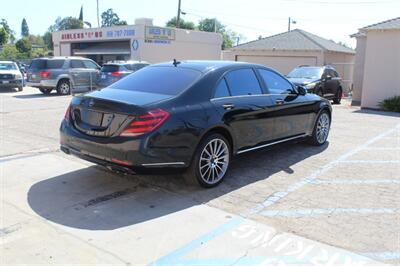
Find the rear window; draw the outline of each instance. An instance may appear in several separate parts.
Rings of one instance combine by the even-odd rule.
[[[101,72],[118,72],[120,69],[121,68],[117,65],[103,65],[102,69],[101,67]]]
[[[176,67],[146,67],[111,85],[111,88],[116,89],[137,91],[169,95],[177,95],[186,89],[196,81],[201,76],[201,72],[191,69]]]
[[[128,64],[124,65],[127,69],[132,71],[136,71],[146,66],[148,66],[148,64]]]
[[[62,68],[64,64],[64,60],[58,60],[56,59],[52,60],[40,59],[36,59],[38,60],[33,60],[30,66],[30,68],[35,69],[57,69]]]

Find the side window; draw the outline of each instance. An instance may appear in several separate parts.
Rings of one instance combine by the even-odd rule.
[[[236,70],[229,72],[226,76],[226,81],[229,87],[232,96],[249,95],[253,95],[262,94],[261,88],[257,78],[253,70],[251,69],[239,69],[241,70]]]
[[[227,86],[225,78],[223,78],[219,83],[215,90],[214,97],[214,98],[229,97],[230,95],[229,90]]]
[[[80,60],[71,60],[71,68],[85,68],[85,67],[82,61]]]
[[[262,77],[267,87],[270,94],[283,94],[290,93],[293,89],[291,84],[286,80],[280,76],[273,72],[268,70],[263,69],[259,69],[260,74]]]
[[[337,71],[333,70],[333,77],[339,77],[339,75]]]
[[[92,69],[96,69],[99,67],[93,62],[88,60],[84,60],[83,63],[85,67],[85,68]]]

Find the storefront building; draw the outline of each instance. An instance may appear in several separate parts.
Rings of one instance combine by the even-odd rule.
[[[180,60],[219,60],[221,56],[221,52],[222,36],[217,33],[204,32],[153,26],[152,19],[142,18],[144,19],[136,19],[135,25],[120,26],[100,28],[80,29],[53,32],[54,56],[81,56],[89,58],[101,64],[115,60],[131,60],[146,61],[152,63],[167,61],[175,59]]]

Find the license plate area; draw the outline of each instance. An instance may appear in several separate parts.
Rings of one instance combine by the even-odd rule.
[[[114,117],[114,115],[109,113],[100,112],[92,110],[87,110],[75,109],[73,112],[74,119],[79,125],[83,124],[98,130],[105,129],[109,127]]]

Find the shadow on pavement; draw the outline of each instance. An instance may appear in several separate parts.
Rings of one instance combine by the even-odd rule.
[[[39,215],[55,223],[61,224],[69,227],[92,230],[111,230],[155,219],[204,203],[255,182],[267,179],[272,175],[280,171],[284,171],[290,174],[294,172],[291,167],[309,157],[322,152],[329,146],[328,142],[325,146],[316,147],[301,143],[294,145],[290,143],[267,150],[261,150],[236,157],[233,162],[230,171],[224,181],[217,188],[205,189],[185,185],[182,178],[178,176],[130,176],[122,177],[105,171],[96,166],[86,168],[44,180],[33,185],[28,192],[28,201],[31,208]]]
[[[48,94],[39,93],[37,94],[33,94],[17,95],[13,96],[13,97],[21,99],[29,99],[44,98],[62,96],[56,93],[52,93]]]

